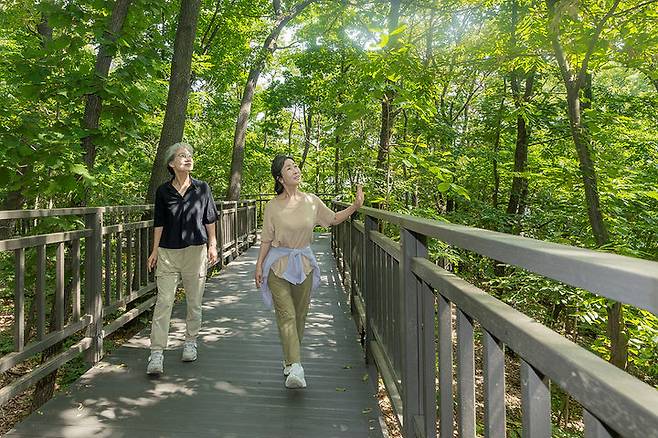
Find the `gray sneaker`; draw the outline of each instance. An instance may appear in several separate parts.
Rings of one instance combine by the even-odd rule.
[[[283,373],[284,377],[287,377],[290,373],[292,366],[293,365],[285,365],[285,362],[283,362]]]
[[[157,351],[153,351],[150,355],[148,360],[147,371],[146,371],[148,375],[159,375],[163,373],[163,363],[164,361],[163,352]]]
[[[307,386],[306,381],[304,375],[304,371],[300,363],[293,363],[291,367],[290,372],[286,379],[285,383],[285,387],[291,389],[304,388]]]
[[[195,341],[185,341],[183,348],[182,357],[182,361],[187,362],[195,361],[197,358],[197,346]]]

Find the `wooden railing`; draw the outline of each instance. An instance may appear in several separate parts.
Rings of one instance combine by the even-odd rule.
[[[506,437],[505,374],[505,350],[512,350],[520,359],[523,438],[550,437],[552,433],[550,381],[557,385],[582,405],[586,438],[630,437],[641,438],[658,438],[658,390],[648,385],[444,269],[427,259],[427,239],[432,238],[489,257],[645,310],[658,314],[658,263],[429,220],[362,207],[363,221],[349,220],[332,230],[332,244],[350,296],[350,302],[366,346],[366,360],[373,365],[373,382],[379,371],[406,437],[436,437],[438,428],[440,438],[476,437],[474,345],[481,338],[483,353],[484,437]],[[399,243],[378,232],[377,219],[399,227]],[[476,327],[482,334],[476,339]],[[456,359],[452,356],[455,342]],[[338,209],[346,204],[336,203]]]
[[[0,287],[13,287],[13,351],[0,357],[0,374],[63,341],[74,340],[73,344],[0,390],[0,406],[83,351],[88,362],[97,363],[103,355],[103,339],[153,306],[155,302],[155,288],[154,273],[147,273],[146,264],[152,242],[153,219],[144,219],[152,216],[152,205],[88,208],[74,208],[39,210],[0,211],[0,221],[12,222],[11,227],[18,236],[0,241],[0,256],[13,252],[14,264],[13,276],[0,283]],[[221,256],[216,266],[221,267],[256,241],[256,205],[254,201],[217,202],[220,217],[216,230]],[[53,227],[65,228],[67,231],[48,233],[38,230]],[[29,301],[30,305],[27,314],[30,323],[26,334],[26,305]],[[51,221],[47,224],[40,225],[40,221]],[[26,232],[34,234],[29,236],[20,235]],[[31,337],[32,325],[36,333]]]

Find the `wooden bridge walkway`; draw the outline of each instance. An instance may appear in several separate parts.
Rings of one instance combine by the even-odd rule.
[[[156,380],[145,375],[149,329],[144,330],[91,369],[65,393],[58,395],[4,436],[11,437],[150,437],[223,437],[227,438],[252,437],[328,438],[333,437],[382,437],[380,413],[374,394],[374,385],[368,378],[356,329],[346,302],[330,247],[330,235],[317,235],[314,249],[322,269],[323,284],[313,295],[302,352],[308,387],[302,391],[284,389],[281,365],[282,355],[272,311],[265,308],[253,283],[253,274],[258,247],[254,246],[208,282],[204,299],[204,321],[199,340],[199,358],[195,363],[180,362],[180,351],[184,337],[184,305],[178,305],[174,311],[169,350],[165,352],[165,374]]]

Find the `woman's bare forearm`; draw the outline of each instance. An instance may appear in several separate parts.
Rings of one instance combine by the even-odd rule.
[[[340,211],[336,212],[334,221],[331,225],[337,225],[343,222],[347,219],[359,209],[353,204],[348,207]]]
[[[262,264],[270,249],[271,245],[271,241],[269,242],[261,242],[259,253],[257,261],[257,266],[262,266]]]

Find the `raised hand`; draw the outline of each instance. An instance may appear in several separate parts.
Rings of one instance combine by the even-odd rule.
[[[362,186],[361,184],[358,184],[354,202],[353,203],[353,204],[356,208],[357,209],[361,207],[363,205],[364,201],[364,195],[363,191]]]

